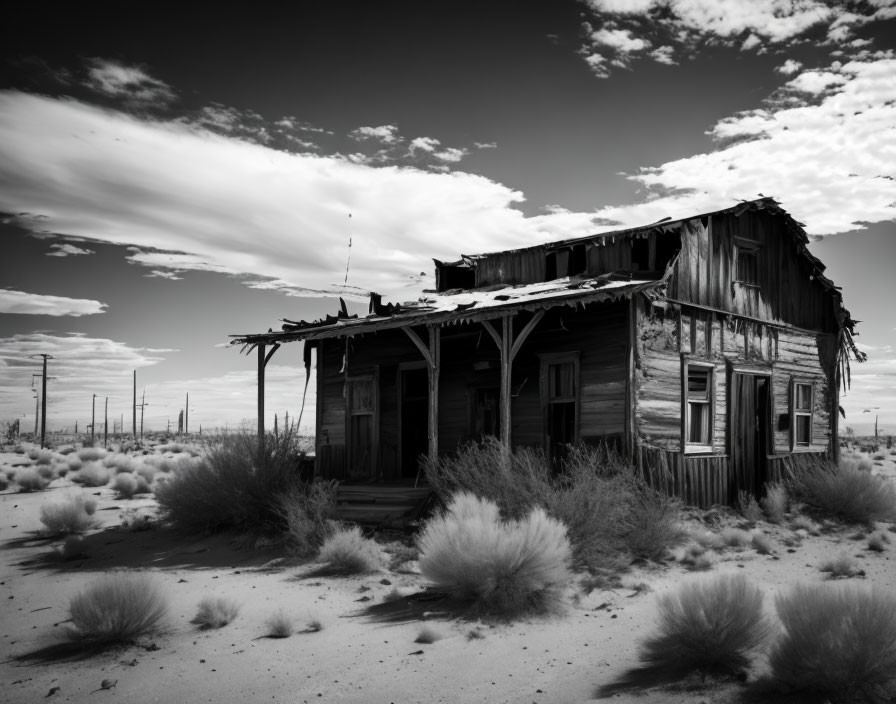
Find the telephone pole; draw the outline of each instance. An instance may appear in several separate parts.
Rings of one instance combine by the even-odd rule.
[[[188,434],[188,429],[189,407],[189,393],[186,393],[185,415],[184,420],[184,435]]]
[[[94,447],[95,441],[95,403],[96,395],[95,392],[92,396],[92,406],[91,429],[90,444]]]
[[[136,369],[133,372],[133,404],[132,408],[133,414],[133,434],[135,443],[137,439],[137,433],[136,410],[137,406],[136,401]]]
[[[31,356],[31,358],[43,357],[42,374],[42,395],[41,418],[41,442],[40,447],[43,448],[45,443],[46,423],[46,407],[47,359],[53,359],[53,356],[46,353],[41,353]]]
[[[104,447],[108,447],[108,396],[106,396],[105,399],[104,427]]]

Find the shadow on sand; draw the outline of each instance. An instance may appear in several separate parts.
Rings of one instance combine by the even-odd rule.
[[[122,568],[203,569],[237,568],[242,569],[260,568],[272,571],[287,568],[283,545],[264,545],[252,547],[246,539],[229,532],[201,537],[187,536],[165,527],[155,525],[147,530],[133,531],[121,526],[110,526],[83,536],[78,555],[71,559],[63,559],[59,548],[63,543],[65,538],[47,538],[35,533],[6,541],[0,544],[0,549],[11,550],[47,547],[45,551],[36,554],[32,549],[25,560],[13,563],[28,575],[40,572],[103,571]]]

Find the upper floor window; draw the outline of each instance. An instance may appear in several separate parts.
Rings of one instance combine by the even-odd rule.
[[[809,447],[812,443],[814,387],[812,383],[798,382],[793,382],[792,409],[791,413],[792,421],[792,442],[794,447]]]
[[[714,367],[690,363],[685,363],[685,383],[686,387],[684,415],[685,419],[685,446],[692,450],[709,449],[712,444],[712,436],[714,405]]]
[[[754,286],[759,285],[759,253],[762,246],[757,242],[738,237],[736,238],[735,255],[735,273],[734,280],[739,283]]]

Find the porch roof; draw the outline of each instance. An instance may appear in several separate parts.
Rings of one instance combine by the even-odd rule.
[[[456,290],[443,293],[428,293],[415,302],[383,305],[376,294],[371,294],[370,311],[367,316],[348,315],[344,302],[338,316],[330,316],[313,322],[284,320],[281,331],[270,330],[266,333],[231,335],[231,345],[281,344],[287,342],[341,337],[425,324],[442,325],[493,319],[519,310],[536,311],[565,305],[571,306],[630,297],[640,292],[654,291],[666,285],[663,279],[635,279],[612,274],[594,277],[574,276],[534,284],[501,286],[470,290]]]

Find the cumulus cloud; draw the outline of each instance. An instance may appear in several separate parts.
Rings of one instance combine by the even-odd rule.
[[[763,53],[770,48],[786,48],[805,40],[807,33],[820,27],[826,32],[827,43],[844,51],[854,51],[870,41],[862,39],[855,45],[855,31],[866,25],[896,16],[896,0],[881,0],[871,3],[859,4],[845,1],[825,2],[818,0],[752,0],[748,2],[740,0],[583,0],[590,12],[583,26],[585,41],[582,54],[592,71],[599,77],[609,77],[613,67],[628,67],[633,59],[648,55],[659,63],[674,63],[677,55],[691,56],[708,44],[736,47],[743,51]],[[662,45],[661,50],[646,51],[657,44]]]
[[[86,248],[82,248],[66,243],[57,243],[49,245],[53,251],[48,252],[45,256],[63,257],[92,254],[95,252]]]
[[[367,126],[363,126],[352,130],[349,134],[350,137],[358,141],[373,140],[377,140],[385,144],[393,144],[401,140],[397,126],[393,125],[383,125],[375,127]]]
[[[472,251],[513,246],[543,236],[529,228],[522,214],[511,206],[524,198],[519,192],[481,176],[461,172],[435,173],[422,169],[393,166],[376,168],[337,157],[287,153],[178,122],[149,120],[72,101],[3,90],[0,99],[0,212],[31,213],[17,222],[37,230],[138,247],[130,258],[152,271],[197,269],[260,277],[294,293],[340,290],[345,268],[345,247],[350,234],[353,238],[351,282],[366,289],[405,295],[407,278],[431,269],[431,257],[454,258],[457,232],[467,233],[464,245]],[[443,160],[457,159],[459,153],[439,148]]]
[[[175,99],[175,93],[168,84],[148,74],[143,67],[131,66],[112,60],[94,57],[89,63],[85,85],[95,91],[112,98],[118,99],[133,105],[163,107]]]
[[[412,153],[418,150],[430,153],[434,152],[441,142],[438,139],[427,137],[419,137],[412,140],[409,145],[409,151]]]
[[[782,65],[778,66],[775,70],[780,73],[787,75],[791,75],[802,69],[802,63],[793,59],[787,59]]]
[[[0,313],[11,314],[63,316],[77,317],[105,312],[107,305],[98,301],[89,299],[78,299],[3,289],[0,293]]]

